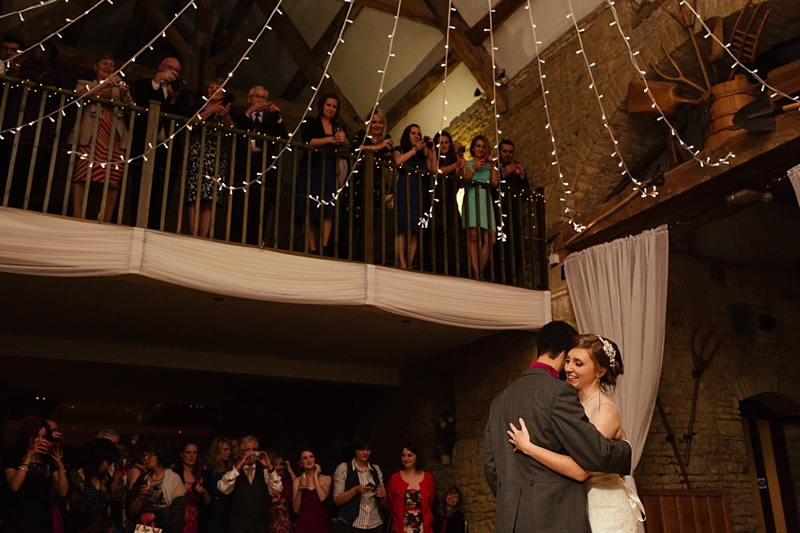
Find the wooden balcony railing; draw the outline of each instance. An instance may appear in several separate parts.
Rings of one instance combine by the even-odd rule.
[[[416,271],[471,278],[470,233],[461,220],[475,215],[492,232],[503,221],[506,240],[491,244],[486,267],[479,273],[482,280],[543,291],[548,285],[543,191],[524,193],[440,175],[436,188],[432,173],[394,165],[367,152],[360,161],[350,152],[313,149],[306,145],[208,123],[187,124],[188,118],[161,113],[157,101],[141,107],[13,79],[1,77],[0,120],[0,191],[2,206],[165,231],[279,250],[398,267],[401,263],[396,244],[404,242],[403,257],[412,255],[415,222],[430,212],[433,217],[416,232],[418,247],[409,268]],[[355,165],[356,170],[337,198],[333,197]],[[485,252],[483,239],[477,238],[477,258]],[[320,164],[320,175],[315,174],[307,160]],[[201,198],[204,187],[210,200]],[[331,233],[325,244],[326,225]],[[401,174],[414,178],[400,180]]]

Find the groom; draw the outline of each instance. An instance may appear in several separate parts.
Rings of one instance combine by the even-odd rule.
[[[507,433],[510,423],[517,425],[520,417],[525,420],[533,443],[561,454],[569,455],[586,471],[625,474],[631,473],[631,445],[626,441],[607,440],[587,419],[574,386],[557,379],[564,362],[566,345],[578,332],[565,322],[555,321],[543,326],[537,337],[538,358],[520,378],[506,388],[493,402],[485,432],[483,457],[485,477],[496,498],[495,533],[548,533],[552,532],[591,533],[586,511],[586,497],[583,484],[559,475],[521,452],[514,452]]]

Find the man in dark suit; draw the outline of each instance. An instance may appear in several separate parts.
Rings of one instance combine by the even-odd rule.
[[[495,533],[552,533],[568,531],[572,533],[591,533],[586,511],[586,497],[582,483],[559,475],[521,452],[514,452],[507,433],[509,423],[524,419],[529,429],[532,442],[555,452],[568,455],[586,470],[627,475],[631,468],[631,445],[626,441],[612,441],[607,439],[588,421],[575,388],[557,378],[564,363],[566,345],[577,332],[566,323],[556,321],[543,326],[537,337],[538,358],[520,378],[506,388],[493,402],[485,432],[483,457],[485,477],[496,498]]]
[[[181,78],[181,62],[172,56],[163,59],[153,78],[143,78],[136,81],[133,96],[138,106],[149,107],[149,101],[161,102],[161,112],[185,117],[189,114],[190,92],[184,88]],[[165,186],[167,193],[167,206],[170,201],[174,178],[178,177],[182,151],[178,136],[174,141],[170,180],[166,180],[167,148],[158,148],[154,153],[150,152],[147,157],[155,156],[155,165],[150,200],[150,206],[147,227],[151,229],[160,229],[161,210]],[[131,196],[129,201],[132,223],[136,222],[141,184],[143,159],[139,157],[131,164]],[[132,157],[141,156],[145,151],[146,134],[148,117],[145,112],[135,118],[131,151]],[[169,134],[169,119],[160,118],[158,128],[157,139],[158,143],[165,141]]]
[[[275,216],[274,210],[277,187],[277,172],[274,168],[261,177],[262,169],[267,168],[273,161],[272,157],[279,151],[275,144],[266,140],[241,138],[237,141],[234,185],[240,186],[245,181],[252,182],[257,179],[262,182],[264,189],[264,201],[262,210],[262,185],[254,182],[244,191],[234,191],[231,224],[231,241],[241,242],[242,237],[245,201],[247,205],[247,242],[251,244],[260,244],[258,239],[259,227],[263,227],[261,242],[268,240],[266,233],[272,225],[267,223]],[[237,129],[258,133],[271,137],[287,139],[288,135],[279,107],[269,101],[269,94],[263,86],[253,86],[248,93],[248,109],[243,113],[237,113],[232,116]],[[250,164],[249,174],[247,168],[248,160]],[[263,226],[261,216],[263,211]]]

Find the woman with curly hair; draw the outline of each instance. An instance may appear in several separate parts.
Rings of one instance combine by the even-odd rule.
[[[54,493],[63,498],[68,494],[69,484],[62,458],[62,450],[52,442],[52,434],[46,421],[33,417],[26,417],[23,421],[17,437],[15,453],[4,465],[5,477],[11,492],[9,509],[3,524],[3,533],[52,533],[54,520],[51,508]]]

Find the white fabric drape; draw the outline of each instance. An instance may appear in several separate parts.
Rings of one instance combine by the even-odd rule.
[[[787,174],[793,187],[799,204],[800,204],[800,164],[788,170]]]
[[[550,291],[534,291],[435,275],[422,274],[363,264],[325,260],[130,227],[116,226],[28,212],[0,207],[0,272],[47,276],[107,276],[136,274],[176,285],[234,297],[298,304],[339,305],[370,305],[400,315],[457,327],[494,330],[516,329],[537,330],[551,320]]]
[[[580,333],[594,333],[613,340],[619,347],[624,365],[624,373],[619,379],[613,398],[619,408],[623,425],[633,449],[632,468],[637,466],[642,454],[649,429],[658,389],[663,356],[666,316],[669,247],[667,225],[636,236],[618,240],[569,255],[565,261],[566,278]]]

